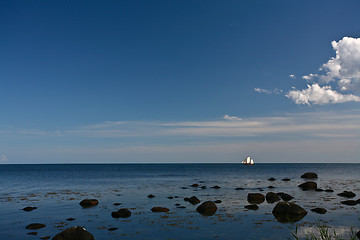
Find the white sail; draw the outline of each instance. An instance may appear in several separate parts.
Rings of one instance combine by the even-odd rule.
[[[249,156],[245,158],[242,162],[243,164],[248,165],[253,165],[254,164],[254,160],[252,158],[251,160],[251,156],[250,158]]]

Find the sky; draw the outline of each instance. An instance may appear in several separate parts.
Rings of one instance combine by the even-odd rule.
[[[249,154],[259,163],[340,162],[360,163],[360,4],[358,0],[337,1],[333,0],[281,0],[203,1],[197,0],[150,1],[0,1],[0,164],[59,163],[239,163]]]

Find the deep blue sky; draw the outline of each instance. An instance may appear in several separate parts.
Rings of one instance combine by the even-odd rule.
[[[213,145],[227,143],[233,145],[233,154],[226,159],[207,159],[211,153],[204,149],[193,154],[183,155],[190,161],[232,162],[236,154],[242,157],[243,149],[236,150],[236,144],[250,141],[267,142],[274,137],[266,135],[257,136],[255,141],[242,136],[223,137],[215,143],[213,139],[220,137],[214,133],[198,136],[188,135],[180,137],[176,135],[157,136],[155,130],[146,135],[106,137],[97,135],[89,140],[87,133],[76,137],[63,133],[111,122],[126,122],[129,128],[138,130],[157,121],[163,124],[195,121],[204,124],[213,121],[225,121],[223,115],[235,116],[249,121],[294,114],[331,112],[332,116],[359,108],[359,104],[354,102],[316,106],[298,105],[284,95],[294,86],[302,90],[307,84],[300,76],[315,72],[335,54],[330,41],[338,41],[345,37],[360,37],[360,1],[266,1],[243,1],[0,1],[0,134],[0,154],[4,155],[4,162],[52,162],[51,156],[56,155],[54,162],[146,162],[142,156],[134,157],[129,153],[118,161],[116,157],[122,154],[109,152],[137,145],[143,147],[145,152],[154,145],[166,148],[169,141],[174,146],[181,147],[190,141],[203,147],[211,140]],[[254,88],[283,90],[283,94],[259,94]],[[85,152],[98,146],[103,146],[91,161],[87,159]],[[155,163],[158,156],[155,149],[150,161]],[[42,136],[23,133],[40,131]],[[272,154],[268,161],[276,161],[277,156]],[[48,154],[41,151],[45,148],[54,150]],[[290,73],[297,75],[295,79],[289,78]],[[300,139],[315,140],[308,136]],[[55,131],[63,136],[55,136]],[[169,150],[168,156],[175,154]],[[269,156],[264,152],[260,156]],[[181,162],[181,155],[176,161]]]

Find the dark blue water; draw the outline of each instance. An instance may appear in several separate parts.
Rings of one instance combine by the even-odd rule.
[[[360,164],[256,164],[252,166],[246,166],[239,164],[67,164],[65,165],[0,165],[0,229],[0,239],[38,239],[45,236],[53,236],[65,228],[73,226],[83,226],[93,234],[96,239],[244,239],[291,239],[291,229],[298,225],[298,236],[305,237],[317,231],[312,226],[319,222],[325,224],[335,230],[346,239],[352,226],[355,231],[360,226],[359,213],[359,205],[350,207],[339,203],[345,199],[335,195],[344,190],[352,191],[358,195],[355,199],[360,198]],[[261,203],[258,211],[246,210],[243,206],[248,205],[247,194],[255,192],[265,194],[270,191],[277,192],[285,192],[295,197],[293,201],[308,211],[307,216],[295,224],[279,223],[271,213],[276,204]],[[196,195],[201,201],[214,200],[222,200],[215,215],[205,217],[196,212],[195,207],[182,199]],[[316,192],[312,191],[308,192],[301,191],[297,186],[305,181],[299,177],[309,171],[318,173],[319,177],[316,181],[319,187],[326,189],[333,189],[335,193]],[[126,219],[113,219],[110,213],[120,208],[129,208],[133,215]],[[84,209],[78,204],[84,198],[97,198],[100,203],[96,207]],[[36,231],[36,236],[29,235],[25,227],[32,222],[44,223],[46,227]],[[169,213],[151,213],[151,207],[162,206],[170,209]],[[315,207],[324,207],[329,211],[321,216],[309,210]],[[30,213],[20,210],[27,206],[39,207]],[[195,183],[208,187],[205,189],[190,187]],[[146,197],[150,194],[156,195],[152,200]],[[280,181],[284,178],[291,178],[290,182]],[[176,202],[187,208],[177,208]],[[274,182],[267,181],[271,177],[277,178]],[[70,222],[65,220],[71,217],[77,219]],[[120,202],[121,206],[114,206],[114,202]],[[113,227],[118,227],[116,231],[108,231]],[[245,190],[234,190],[240,186]],[[221,189],[210,188],[216,185]],[[277,188],[269,189],[270,184]]]

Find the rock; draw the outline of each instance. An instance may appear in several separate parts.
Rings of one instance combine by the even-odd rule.
[[[114,228],[108,228],[108,231],[114,231],[118,229],[117,227],[112,227]]]
[[[304,174],[300,177],[302,178],[309,179],[314,179],[318,178],[318,175],[316,173],[310,172],[308,172]]]
[[[82,200],[79,204],[84,208],[92,207],[98,205],[99,201],[98,203],[98,200],[94,199],[86,199]]]
[[[301,207],[293,203],[285,202],[279,202],[274,208],[272,212],[276,219],[281,223],[289,223],[289,222],[293,223],[298,221],[305,217],[307,215],[307,211],[305,210]]]
[[[285,178],[280,181],[286,181],[284,182],[291,181],[291,179],[289,178]]]
[[[259,209],[258,205],[254,204],[250,204],[252,205],[246,205],[245,208],[251,210],[258,210]]]
[[[75,227],[68,228],[53,237],[52,240],[95,240],[94,236],[83,228],[84,227],[77,226]]]
[[[184,206],[179,206],[176,208],[187,208]]]
[[[121,208],[123,209],[120,209],[117,211],[112,212],[111,215],[114,218],[127,218],[131,216],[131,212],[126,208]]]
[[[32,223],[28,225],[27,224],[26,229],[35,230],[46,227],[46,225],[38,223]]]
[[[249,193],[247,197],[247,201],[251,204],[259,204],[265,201],[265,196],[263,194],[257,193]]]
[[[330,193],[328,192],[333,192],[335,191],[331,189],[327,189],[324,191]]]
[[[167,212],[170,210],[168,208],[162,207],[154,207],[150,210],[153,212]]]
[[[349,206],[354,206],[358,204],[359,204],[359,202],[354,200],[347,200],[345,201],[341,201],[341,203]]]
[[[280,192],[276,194],[284,201],[289,201],[294,198],[294,197],[286,193]]]
[[[49,236],[43,236],[45,237],[41,237],[40,239],[45,240],[52,238]]]
[[[65,220],[69,221],[74,221],[76,219],[72,218],[69,218]]]
[[[174,199],[174,197],[170,196],[166,198],[170,199]]]
[[[217,185],[214,186],[210,188],[216,189],[220,189],[221,187]]]
[[[308,181],[304,183],[303,183],[298,186],[299,187],[304,191],[313,190],[317,189],[317,183],[312,181]]]
[[[191,187],[199,187],[199,184],[192,184]]]
[[[273,189],[277,187],[272,186],[268,186],[269,189]]]
[[[39,233],[35,232],[29,232],[26,234],[31,235],[37,235]]]
[[[360,238],[360,231],[358,231],[356,235],[359,240]]]
[[[336,194],[339,196],[348,198],[352,198],[356,196],[356,194],[350,191],[343,191],[342,193]]]
[[[213,202],[218,204],[223,202],[220,200],[216,200]]]
[[[266,197],[266,201],[269,203],[273,203],[279,201],[280,201],[280,197],[276,194],[272,192],[268,192],[265,197]]]
[[[185,197],[184,200],[185,201],[189,202],[189,198],[187,197]]]
[[[276,179],[272,177],[273,178],[269,178],[268,181],[275,181]]]
[[[320,188],[315,189],[316,192],[323,192],[324,190]]]
[[[117,206],[118,206],[122,204],[123,203],[115,203],[112,205]]]
[[[326,209],[322,208],[313,208],[315,209],[311,209],[311,211],[319,214],[324,214],[328,211]]]
[[[178,203],[175,203],[175,206],[180,206],[182,204]]]
[[[214,215],[217,210],[217,207],[215,203],[211,201],[208,201],[204,202],[199,206],[196,209],[196,211],[200,213],[201,215],[206,216],[210,216]]]
[[[244,188],[240,187],[239,187],[234,190],[244,190]]]
[[[151,194],[146,197],[150,198],[154,198],[155,196]]]
[[[37,207],[26,207],[21,210],[27,211],[31,211],[37,209]]]
[[[193,196],[189,198],[189,202],[194,205],[198,204],[199,202],[200,204],[200,200],[195,196]]]
[[[201,189],[206,189],[206,186],[201,186]]]

